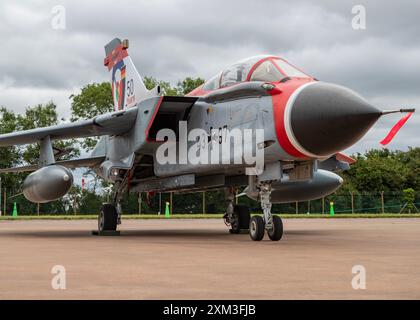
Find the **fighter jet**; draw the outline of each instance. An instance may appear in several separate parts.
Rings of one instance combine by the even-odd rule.
[[[238,233],[248,229],[252,240],[262,240],[266,232],[271,240],[278,241],[283,237],[283,224],[281,218],[271,212],[272,203],[282,203],[318,199],[336,191],[344,181],[336,171],[348,169],[355,160],[339,152],[358,142],[383,114],[398,112],[410,112],[389,135],[389,141],[414,110],[406,109],[382,111],[348,88],[335,84],[317,80],[280,57],[272,55],[256,56],[242,60],[228,67],[185,96],[167,96],[158,86],[151,90],[146,88],[128,53],[128,41],[115,38],[106,45],[104,64],[110,74],[115,111],[97,116],[92,119],[0,135],[0,146],[20,145],[34,143],[40,143],[40,157],[38,165],[4,168],[0,172],[15,172],[32,171],[23,183],[22,190],[27,200],[37,203],[52,201],[64,196],[73,184],[72,168],[90,167],[103,179],[114,184],[113,200],[98,209],[98,232],[114,231],[121,222],[121,200],[124,192],[192,192],[220,188],[225,188],[226,202],[225,221],[231,233]],[[89,137],[100,136],[98,143],[88,157],[62,161],[55,158],[52,140]],[[250,215],[249,207],[234,204],[239,192],[261,203],[263,215]]]

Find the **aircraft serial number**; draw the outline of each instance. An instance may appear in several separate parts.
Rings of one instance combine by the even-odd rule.
[[[207,308],[208,306],[207,314],[210,315],[239,315],[245,317],[249,315],[254,315],[255,313],[255,305],[244,305],[240,304],[242,305],[208,305]]]

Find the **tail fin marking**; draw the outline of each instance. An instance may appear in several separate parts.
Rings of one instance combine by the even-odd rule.
[[[128,46],[128,40],[121,41],[120,39],[115,38],[106,45],[105,48],[106,57],[103,64],[107,67],[111,74],[111,85],[115,111],[122,110],[134,106],[139,102],[151,96],[159,94],[159,90],[147,90],[141,77],[127,52]]]

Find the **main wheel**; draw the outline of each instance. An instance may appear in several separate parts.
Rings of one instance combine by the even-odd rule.
[[[256,241],[260,241],[263,239],[265,230],[265,226],[263,218],[260,216],[253,216],[250,221],[249,229],[249,233],[252,240]]]
[[[283,232],[283,226],[282,219],[278,216],[273,215],[272,218],[272,225],[273,225],[272,229],[267,231],[269,238],[273,241],[278,241],[282,238]]]
[[[249,228],[250,218],[250,212],[248,207],[244,205],[234,205],[233,221],[230,222],[231,226],[230,232],[235,234],[240,233],[241,228],[242,229],[246,229],[245,230]]]
[[[101,231],[115,231],[117,227],[118,217],[118,213],[116,208],[114,204],[107,203],[102,205],[101,210],[98,217],[98,230]]]

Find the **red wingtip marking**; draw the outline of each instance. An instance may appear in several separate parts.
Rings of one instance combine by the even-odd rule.
[[[397,133],[411,116],[413,113],[414,112],[410,112],[398,121],[392,128],[385,138],[381,141],[380,140],[380,144],[384,145],[384,146],[391,142],[394,137]]]

